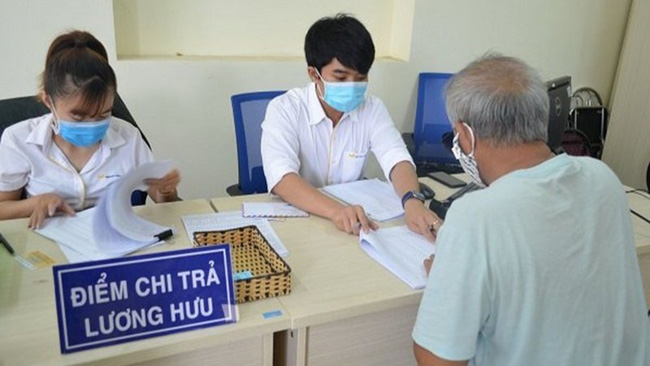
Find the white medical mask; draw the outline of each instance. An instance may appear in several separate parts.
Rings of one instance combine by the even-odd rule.
[[[316,69],[316,72],[324,84],[324,91],[321,96],[324,101],[333,108],[341,112],[348,113],[355,109],[364,103],[368,82],[331,82],[325,81]]]
[[[460,134],[456,133],[453,140],[453,144],[452,151],[455,157],[455,158],[459,160],[463,169],[470,177],[473,183],[474,183],[480,187],[486,187],[486,184],[481,180],[479,172],[477,163],[474,155],[475,145],[475,140],[472,128],[466,124],[462,123],[468,128],[471,139],[471,150],[469,154],[465,154],[462,150],[459,144],[459,135]]]

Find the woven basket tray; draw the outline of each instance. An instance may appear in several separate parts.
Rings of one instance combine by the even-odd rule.
[[[235,272],[251,271],[252,278],[235,280],[237,303],[242,303],[261,299],[289,294],[291,290],[291,269],[270,245],[266,239],[260,232],[256,226],[252,225],[240,228],[220,231],[194,232],[195,246],[205,246],[226,243],[230,245]]]

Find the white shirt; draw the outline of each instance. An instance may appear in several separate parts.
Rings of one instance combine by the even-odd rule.
[[[471,360],[470,365],[529,366],[545,365],[650,366],[650,326],[640,274],[627,198],[619,181],[607,166],[598,160],[560,155],[537,166],[512,172],[502,177],[483,190],[470,193],[454,202],[438,235],[436,256],[421,303],[413,334],[416,343],[440,357],[449,360]]]
[[[316,187],[359,180],[362,175],[368,152],[373,151],[387,179],[390,180],[390,171],[398,162],[405,161],[413,163],[402,139],[382,101],[374,96],[368,96],[361,106],[349,113],[344,114],[335,129],[331,120],[326,115],[317,96],[314,82],[305,87],[293,89],[271,101],[268,106],[262,127],[261,150],[263,165],[269,191],[288,173],[296,173]]]
[[[93,206],[108,186],[134,167],[153,160],[152,154],[136,128],[127,122],[114,117],[106,134],[99,147],[79,173],[53,141],[52,114],[47,114],[42,116],[17,123],[5,129],[0,142],[0,191],[13,191],[24,187],[28,197],[49,193],[59,194],[73,209],[78,210]]]

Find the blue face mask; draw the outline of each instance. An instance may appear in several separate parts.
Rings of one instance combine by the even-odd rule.
[[[368,82],[329,82],[325,81],[317,70],[316,71],[318,75],[324,83],[324,93],[322,93],[322,99],[330,106],[338,111],[346,113],[350,112],[364,103]]]
[[[67,121],[60,119],[55,111],[54,112],[55,116],[57,116],[57,121],[55,129],[55,133],[61,136],[66,141],[78,147],[86,147],[97,143],[104,138],[111,122],[112,116],[100,121],[81,121],[77,122]]]

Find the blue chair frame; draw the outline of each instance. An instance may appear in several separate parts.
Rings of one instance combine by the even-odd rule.
[[[246,124],[256,124],[260,130],[259,136],[261,137],[261,124],[265,116],[262,115],[261,119],[252,121],[245,121],[243,106],[246,102],[267,100],[267,104],[274,98],[285,93],[286,91],[275,90],[271,91],[254,92],[232,95],[231,99],[235,128],[238,158],[238,171],[239,183],[228,187],[226,191],[231,196],[259,193],[266,193],[268,190],[261,163],[257,166],[251,166],[248,156],[248,148],[249,144],[260,144],[260,140],[252,141],[246,133]]]
[[[444,134],[452,131],[452,127],[449,121],[446,111],[444,97],[444,86],[453,75],[449,73],[420,73],[418,79],[418,97],[417,102],[413,136],[413,157],[416,163],[458,164],[452,153],[445,148],[442,139]]]

